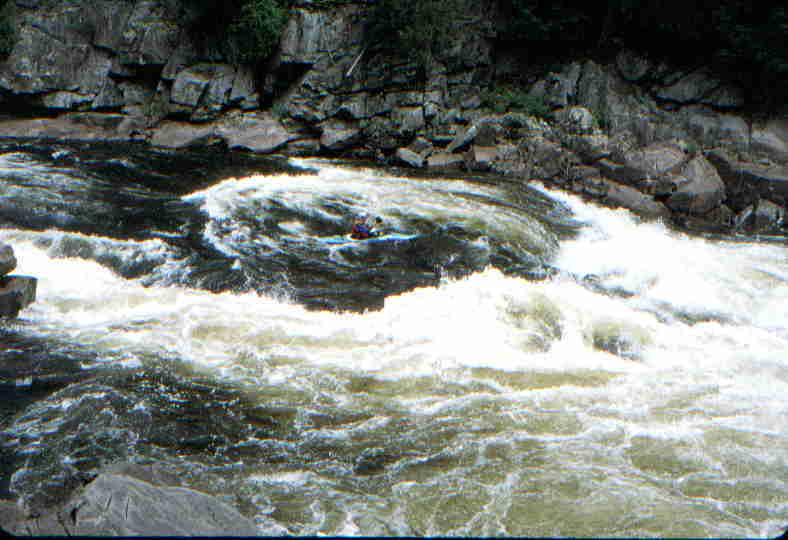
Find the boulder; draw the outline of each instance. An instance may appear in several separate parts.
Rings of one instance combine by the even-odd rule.
[[[417,168],[421,168],[423,166],[424,162],[423,158],[417,153],[407,148],[400,148],[395,152],[395,156],[398,161],[407,165],[411,167]]]
[[[722,82],[705,69],[700,69],[682,77],[673,83],[656,89],[655,94],[658,99],[672,101],[682,104],[689,103],[701,103],[720,108],[741,107],[744,103],[743,93],[740,89]]]
[[[465,166],[468,170],[484,172],[492,169],[492,165],[499,157],[498,146],[484,146],[477,144],[473,144],[469,150],[464,154]]]
[[[678,187],[669,197],[666,201],[666,205],[672,210],[697,216],[706,214],[721,203],[726,197],[725,185],[714,167],[702,156],[697,156],[683,166],[680,173],[687,181]]]
[[[164,121],[155,129],[150,141],[154,146],[158,146],[172,148],[183,148],[191,146],[204,145],[209,144],[217,138],[215,126],[211,124],[202,124],[198,125],[177,121]]]
[[[257,536],[263,534],[282,534],[284,530],[262,530],[251,520],[217,497],[192,489],[170,485],[161,485],[163,479],[148,467],[130,465],[115,471],[111,470],[100,474],[81,491],[72,496],[62,509],[43,513],[35,517],[28,517],[8,502],[0,506],[0,526],[12,535],[55,536],[144,536],[148,537],[175,536],[189,537],[196,536],[224,537],[229,536]]]
[[[227,115],[217,123],[216,134],[225,140],[229,149],[243,149],[258,153],[269,153],[277,151],[291,141],[297,139],[298,135],[289,131],[275,118],[268,112],[245,112]]]
[[[627,166],[637,171],[640,178],[655,178],[675,168],[683,163],[687,157],[685,153],[678,147],[667,144],[657,143],[648,146],[638,151],[634,151],[627,154],[625,158],[625,162]]]
[[[670,211],[663,203],[656,201],[651,197],[629,186],[620,184],[616,182],[606,179],[602,179],[606,187],[606,192],[601,200],[604,204],[615,207],[622,207],[627,209],[640,216],[651,219],[660,218],[666,218],[670,216]]]
[[[596,126],[596,123],[593,114],[585,107],[576,106],[562,109],[554,113],[554,117],[564,130],[570,133],[583,134],[591,134]]]
[[[20,311],[35,301],[37,284],[37,278],[26,276],[6,276],[0,278],[0,318],[13,318],[17,316]]]
[[[734,224],[737,229],[742,228],[750,232],[760,233],[778,229],[783,225],[785,218],[785,209],[776,204],[766,200],[760,200],[755,204],[749,206],[733,218]]]
[[[771,119],[766,125],[753,128],[751,145],[753,150],[765,153],[771,159],[781,164],[788,165],[788,119],[785,118]]]
[[[412,135],[425,126],[425,120],[422,106],[408,106],[406,107],[397,107],[393,109],[390,116],[392,123],[400,136],[406,137]]]
[[[17,262],[13,249],[11,246],[0,242],[0,277],[7,275],[16,268]]]
[[[430,155],[427,159],[427,167],[431,169],[441,170],[454,169],[452,170],[461,169],[464,165],[464,157],[460,154],[444,152],[438,152]]]
[[[358,141],[361,133],[360,129],[351,125],[338,121],[323,123],[321,137],[320,139],[321,147],[329,151],[339,151],[350,148]]]
[[[780,166],[766,167],[733,159],[729,154],[720,149],[715,149],[706,153],[706,158],[715,168],[726,186],[729,199],[733,209],[738,211],[753,203],[756,198],[764,198],[783,205],[788,201],[788,167]]]

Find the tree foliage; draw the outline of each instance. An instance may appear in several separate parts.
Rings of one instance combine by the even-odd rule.
[[[664,0],[660,2],[644,2],[636,0],[609,0],[605,2],[576,3],[565,0],[498,0],[500,16],[499,36],[502,41],[528,48],[549,48],[555,51],[582,50],[601,53],[606,47],[615,51],[624,47],[638,50],[647,55],[689,65],[707,65],[720,74],[742,84],[748,90],[750,105],[773,109],[788,99],[788,9],[779,3],[732,0]]]
[[[16,42],[16,32],[10,21],[11,16],[12,2],[5,0],[0,0],[0,60],[6,58],[12,50]]]
[[[365,33],[365,39],[368,46],[381,48],[397,52],[421,65],[425,64],[439,53],[440,49],[445,46],[457,29],[459,18],[463,12],[464,0],[378,0],[368,15]]]
[[[181,10],[179,15],[195,37],[202,40],[209,56],[217,60],[253,64],[269,56],[275,49],[289,16],[288,0],[190,0],[181,4]]]

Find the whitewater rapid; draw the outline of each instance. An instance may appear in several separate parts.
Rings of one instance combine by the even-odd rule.
[[[684,235],[658,222],[642,222],[628,212],[590,206],[574,196],[537,190],[567,206],[584,227],[556,245],[535,226],[521,230],[521,214],[484,214],[471,198],[452,195],[450,181],[433,181],[434,198],[402,201],[415,181],[326,166],[317,176],[237,179],[184,197],[201,205],[211,218],[205,237],[230,257],[254,229],[234,229],[226,236],[219,225],[243,205],[258,212],[276,199],[284,206],[306,205],[305,213],[325,212],[325,199],[338,200],[356,212],[368,207],[397,227],[398,219],[460,221],[517,245],[554,252],[551,263],[562,272],[538,282],[507,275],[494,267],[387,297],[381,309],[362,312],[308,310],[293,299],[284,282],[279,293],[205,291],[174,284],[166,286],[121,277],[92,258],[66,257],[58,249],[66,237],[77,237],[123,256],[165,261],[158,272],[177,271],[161,240],[125,241],[54,231],[0,230],[0,240],[13,244],[21,272],[39,277],[38,300],[23,312],[20,324],[28,332],[79,343],[99,352],[96,361],[130,368],[172,362],[185,377],[194,372],[240,388],[254,400],[369,413],[365,420],[343,427],[312,427],[302,436],[395,449],[404,457],[385,468],[385,482],[357,497],[324,471],[294,465],[289,472],[259,470],[237,482],[253,492],[268,493],[265,506],[288,501],[299,507],[298,524],[279,522],[286,531],[310,534],[374,534],[383,532],[476,535],[768,536],[778,534],[788,518],[788,246],[745,239],[712,240]],[[290,237],[302,239],[315,232],[285,221],[282,236],[269,241],[273,253]],[[368,523],[370,513],[393,524],[389,530]],[[301,500],[309,495],[327,499],[314,507]],[[500,196],[485,187],[485,197]]]

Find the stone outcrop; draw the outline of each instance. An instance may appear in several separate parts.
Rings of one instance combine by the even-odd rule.
[[[522,70],[514,53],[495,49],[495,3],[485,0],[471,4],[462,29],[424,66],[366,46],[363,25],[370,2],[331,4],[304,2],[294,4],[275,55],[255,68],[222,63],[178,16],[195,8],[183,0],[121,0],[45,2],[15,1],[18,40],[9,57],[0,63],[0,99],[21,108],[33,106],[49,110],[45,118],[0,120],[3,135],[96,140],[141,140],[171,148],[216,145],[246,151],[295,155],[327,155],[376,160],[416,168],[496,173],[527,181],[533,178],[611,205],[622,205],[645,216],[681,216],[701,220],[750,223],[739,214],[765,199],[784,209],[788,195],[788,120],[776,118],[760,124],[742,116],[743,93],[705,68],[680,69],[624,49],[606,66],[592,60],[571,61],[522,86],[520,91],[553,110],[548,121],[529,116],[529,110],[494,114],[481,91],[496,91],[497,77],[516,76]],[[717,159],[713,151],[706,159],[699,155],[713,147],[737,157]],[[576,175],[580,167],[591,167],[595,173]]]
[[[251,536],[278,534],[286,531],[262,531],[253,522],[225,502],[209,494],[179,486],[176,479],[167,477],[153,468],[120,463],[100,474],[72,497],[62,508],[45,512],[34,517],[26,515],[14,503],[0,502],[0,527],[12,535],[25,536],[143,536],[151,537],[170,536],[211,536],[215,537],[238,536]]]
[[[37,279],[29,276],[8,275],[16,268],[17,262],[12,247],[6,244],[0,243],[0,318],[15,318],[20,311],[32,303],[36,298]]]

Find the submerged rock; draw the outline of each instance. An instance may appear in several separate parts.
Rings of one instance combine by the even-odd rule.
[[[124,464],[99,475],[61,509],[34,517],[26,516],[10,502],[0,506],[0,526],[12,535],[105,536],[256,536],[262,534],[280,534],[285,531],[261,531],[255,524],[228,504],[211,495],[172,484],[175,479],[166,479],[153,468]]]

